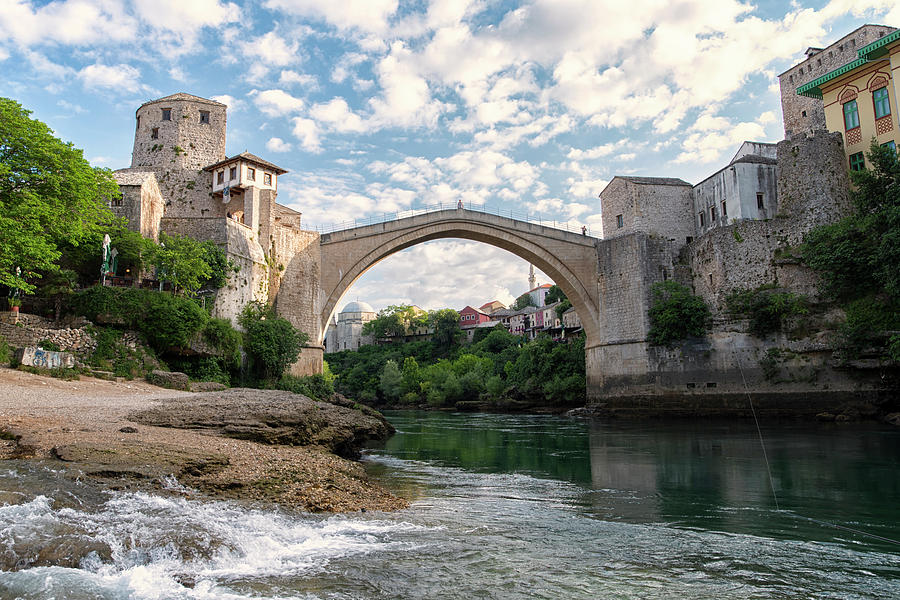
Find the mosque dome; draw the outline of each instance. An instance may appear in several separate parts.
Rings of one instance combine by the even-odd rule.
[[[367,303],[363,302],[354,301],[349,303],[342,309],[341,314],[346,313],[374,313],[375,311],[372,306]]]

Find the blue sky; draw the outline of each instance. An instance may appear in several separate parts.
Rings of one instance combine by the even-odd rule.
[[[129,166],[136,108],[147,100],[182,91],[228,103],[228,155],[249,150],[291,171],[279,180],[279,202],[301,211],[306,225],[324,224],[458,199],[590,226],[599,236],[599,192],[615,174],[670,176],[696,183],[724,164],[743,140],[777,141],[783,137],[777,75],[801,59],[807,46],[823,46],[866,22],[900,26],[900,7],[895,0],[742,3],[731,0],[638,0],[611,2],[604,0],[258,0],[250,3],[213,0],[62,0],[53,2],[0,0],[0,95],[16,99],[97,165],[115,169]],[[449,240],[419,245],[385,260],[360,279],[344,300],[362,299],[377,307],[412,302],[426,308],[476,306],[495,298],[507,302],[526,290],[528,265],[504,251],[472,242]]]

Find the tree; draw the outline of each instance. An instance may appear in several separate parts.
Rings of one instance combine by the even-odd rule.
[[[653,284],[651,288],[652,302],[649,313],[651,327],[648,336],[650,343],[656,345],[671,345],[678,341],[691,336],[702,336],[705,332],[710,316],[710,311],[702,299],[693,295],[688,288],[674,281],[670,280]]]
[[[306,334],[295,329],[289,321],[276,315],[273,309],[267,305],[251,301],[244,309],[238,318],[238,322],[245,331],[243,347],[250,357],[254,370],[260,377],[270,380],[278,380],[288,366],[296,361],[302,347],[309,339]]]
[[[525,293],[517,298],[513,304],[512,309],[517,311],[529,307],[536,306],[535,302],[529,293]]]
[[[567,300],[567,297],[560,287],[554,284],[549,289],[545,297],[544,304],[546,305],[550,305],[558,301],[562,301]]]
[[[458,342],[463,334],[459,326],[459,313],[451,309],[440,309],[428,313],[429,324],[433,331],[433,340],[441,350],[447,351]]]
[[[190,237],[160,233],[160,242],[158,246],[151,246],[149,250],[150,262],[156,266],[160,279],[171,282],[177,291],[184,292],[192,296],[205,285],[217,288],[224,286],[231,271],[237,270],[233,263],[228,259],[222,250],[209,241],[200,242]]]
[[[29,118],[30,112],[12,99],[0,98],[0,284],[33,294],[35,287],[28,279],[40,272],[54,272],[58,269],[59,247],[63,242],[78,246],[87,235],[113,223],[115,219],[107,205],[108,200],[119,195],[119,190],[109,170],[93,168],[83,156],[81,151],[55,137],[45,123]]]
[[[380,390],[386,399],[395,401],[400,398],[403,391],[403,376],[397,364],[394,360],[388,360],[385,364],[380,379]]]
[[[377,317],[363,326],[362,334],[372,336],[376,339],[393,338],[400,338],[417,329],[427,324],[427,314],[411,305],[392,305],[380,311]]]

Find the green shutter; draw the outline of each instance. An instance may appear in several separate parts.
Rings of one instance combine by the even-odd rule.
[[[860,171],[865,170],[865,165],[864,156],[862,152],[853,154],[849,157],[850,165],[850,169],[853,171]]]

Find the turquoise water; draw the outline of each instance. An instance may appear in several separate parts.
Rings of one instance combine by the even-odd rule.
[[[10,462],[0,467],[0,598],[15,598],[835,598],[900,598],[900,545],[860,533],[900,539],[900,430],[871,426],[811,426],[762,424],[778,505],[777,509],[756,430],[752,423],[686,422],[593,423],[556,417],[400,412],[387,415],[399,432],[382,447],[370,449],[364,462],[371,475],[413,502],[410,509],[390,514],[365,513],[329,517],[249,508],[232,503],[91,490],[40,465]]]

